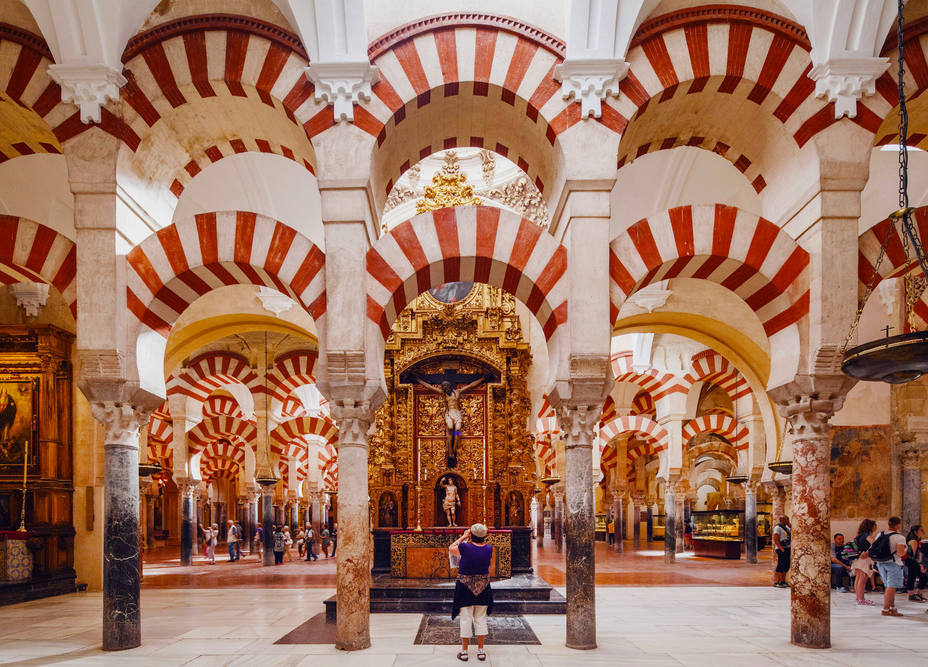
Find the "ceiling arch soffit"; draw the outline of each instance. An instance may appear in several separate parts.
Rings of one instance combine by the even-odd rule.
[[[38,282],[48,284],[58,290],[75,319],[77,312],[76,277],[76,247],[73,241],[45,225],[15,216],[0,215],[0,283],[5,285],[20,282]]]

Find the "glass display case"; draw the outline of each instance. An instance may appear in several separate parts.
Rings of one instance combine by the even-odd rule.
[[[769,545],[771,540],[772,522],[771,512],[758,512],[757,517],[757,528],[758,550],[762,549]]]
[[[744,535],[744,516],[743,511],[737,510],[713,510],[692,512],[694,555],[731,559],[740,559]]]
[[[606,541],[607,539],[607,516],[605,513],[595,515],[595,540]]]
[[[661,514],[652,515],[652,539],[656,541],[664,539],[665,531],[665,515]]]

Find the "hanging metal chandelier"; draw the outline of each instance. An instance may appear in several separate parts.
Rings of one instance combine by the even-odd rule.
[[[899,169],[899,209],[889,216],[891,223],[887,228],[873,272],[857,310],[854,320],[842,347],[843,358],[842,369],[845,374],[860,380],[900,384],[914,381],[928,371],[928,331],[916,331],[913,311],[916,300],[907,297],[917,293],[918,284],[923,278],[928,281],[928,265],[913,217],[914,209],[909,206],[908,191],[908,117],[904,84],[904,21],[903,12],[904,0],[899,0],[897,20],[898,107]],[[905,275],[906,311],[910,332],[889,337],[890,326],[885,327],[886,337],[848,349],[849,343],[857,329],[864,307],[880,279],[879,269],[890,241],[897,234],[905,253]],[[909,270],[912,253],[916,259],[922,275],[917,275]]]

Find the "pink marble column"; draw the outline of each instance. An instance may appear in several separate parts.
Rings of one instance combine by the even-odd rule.
[[[792,443],[793,461],[791,563],[790,571],[791,595],[791,640],[793,644],[813,648],[830,648],[830,520],[831,498],[830,461],[830,429],[828,421],[841,404],[838,400],[822,400],[813,396],[797,396],[781,405],[781,414],[787,419],[787,436]]]
[[[615,492],[613,501],[614,541],[614,551],[617,553],[623,553],[624,549],[623,540],[625,519],[623,497],[619,492]]]

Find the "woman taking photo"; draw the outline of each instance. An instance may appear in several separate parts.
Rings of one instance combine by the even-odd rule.
[[[460,557],[453,601],[452,620],[460,614],[460,627],[462,650],[456,655],[460,661],[468,661],[468,649],[472,632],[476,635],[478,644],[477,659],[483,662],[486,658],[484,644],[487,633],[487,615],[492,613],[493,600],[489,577],[489,568],[494,547],[485,543],[488,528],[483,524],[477,523],[468,528],[461,537],[449,546],[449,551],[452,556]]]

